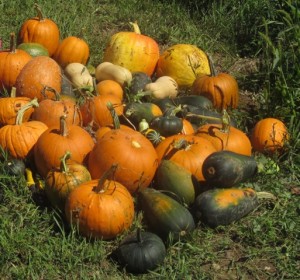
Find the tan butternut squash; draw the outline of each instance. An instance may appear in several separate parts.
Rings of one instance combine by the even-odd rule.
[[[151,95],[153,98],[160,99],[166,98],[168,97],[173,98],[177,96],[178,92],[178,85],[176,81],[172,78],[168,76],[163,76],[159,78],[155,81],[155,82],[147,84],[144,89],[144,91]]]

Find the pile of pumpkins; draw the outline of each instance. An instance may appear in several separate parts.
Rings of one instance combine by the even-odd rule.
[[[258,205],[258,198],[271,196],[238,185],[259,173],[259,167],[253,153],[271,154],[282,152],[289,137],[284,123],[274,118],[261,119],[252,130],[249,136],[237,127],[234,120],[229,117],[230,111],[239,108],[239,90],[237,81],[229,73],[216,73],[211,60],[203,50],[191,44],[176,44],[162,51],[154,39],[142,34],[136,22],[132,23],[133,31],[118,32],[111,37],[105,49],[102,62],[94,67],[87,63],[90,55],[88,43],[81,38],[72,36],[60,40],[59,28],[53,20],[43,17],[40,7],[36,5],[38,16],[25,21],[19,31],[17,38],[11,33],[10,49],[0,50],[0,147],[14,159],[24,161],[45,181],[44,190],[52,206],[60,210],[69,223],[78,226],[79,233],[88,237],[110,240],[129,230],[138,211],[142,211],[146,230],[127,237],[116,252],[117,260],[133,272],[144,272],[157,266],[163,259],[165,252],[164,240],[177,240],[194,229],[198,220],[212,227],[226,225],[243,217]],[[140,262],[140,254],[146,254],[145,250],[154,250],[145,264]],[[134,256],[128,246],[135,246],[139,253]]]

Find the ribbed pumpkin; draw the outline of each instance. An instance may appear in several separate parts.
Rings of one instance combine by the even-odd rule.
[[[202,165],[204,160],[211,154],[216,151],[216,149],[211,142],[203,138],[197,136],[191,135],[174,135],[166,138],[157,145],[156,150],[160,161],[164,159],[173,161],[177,163],[181,166],[187,169],[192,174],[200,181],[205,181],[202,172]]]
[[[59,126],[60,121],[60,117],[64,114],[68,115],[66,119],[67,124],[74,125],[81,125],[82,122],[81,113],[74,99],[68,98],[61,99],[60,93],[54,92],[56,100],[49,99],[45,99],[40,102],[38,107],[34,111],[32,115],[32,119],[44,122],[48,127]]]
[[[61,92],[62,80],[62,75],[60,67],[52,58],[45,56],[37,56],[39,57],[32,58],[23,68],[18,76],[16,80],[16,86],[17,96],[23,96],[31,98],[37,98],[39,102],[44,99],[50,98],[55,99],[54,91]]]
[[[34,100],[29,103],[23,106],[23,108],[18,111],[16,122],[14,125],[7,125],[3,126],[0,130],[0,145],[4,150],[8,151],[13,158],[24,159],[30,155],[35,145],[39,138],[48,128],[44,123],[38,121],[34,121],[22,122],[22,118],[24,111],[33,106],[38,106],[37,100]]]
[[[280,152],[286,143],[289,138],[289,134],[287,129],[285,125],[281,120],[274,118],[266,118],[257,122],[252,130],[250,139],[254,150],[260,152],[265,153],[269,153]]]
[[[97,141],[94,148],[89,155],[88,168],[93,179],[98,179],[109,169],[111,165],[117,164],[118,168],[114,175],[114,179],[123,185],[132,193],[149,186],[155,174],[158,164],[158,160],[156,152],[152,144],[147,138],[137,131],[124,129],[116,129],[107,132]]]
[[[136,22],[132,23],[134,30],[133,32],[119,32],[113,35],[109,41],[106,47],[103,60],[118,65],[122,66],[126,68],[132,72],[143,72],[151,76],[155,69],[159,56],[159,48],[158,44],[155,40],[150,37],[141,34],[140,30]]]
[[[209,75],[211,72],[209,64],[208,58],[204,51],[194,45],[186,44],[176,44],[168,48],[161,54],[157,63],[156,75],[159,77],[164,76],[169,76],[173,78],[177,83],[180,88],[190,88],[195,80],[197,75],[204,74]]]
[[[94,146],[94,142],[92,137],[86,130],[81,127],[77,125],[67,125],[66,120],[66,115],[62,115],[60,119],[60,126],[52,127],[48,129],[41,135],[36,144],[34,150],[34,161],[38,172],[42,177],[46,177],[47,173],[54,168],[59,168],[60,164],[60,159],[68,150],[72,155],[72,160],[77,163],[82,164],[86,162],[88,155]]]
[[[199,136],[208,140],[213,144],[217,151],[227,150],[230,151],[245,155],[250,156],[252,151],[252,146],[250,140],[246,134],[238,128],[232,127],[226,127],[222,124],[204,124],[197,129],[195,135]]]
[[[37,16],[27,20],[23,23],[19,31],[18,38],[18,44],[25,43],[38,43],[46,47],[48,51],[50,56],[52,56],[56,50],[59,44],[60,32],[58,27],[56,23],[52,20],[44,17],[42,13],[41,8],[35,3],[35,8],[38,14]]]
[[[70,63],[78,62],[84,65],[86,65],[90,55],[90,51],[89,46],[86,41],[81,38],[74,36],[69,36],[62,40],[54,54],[53,57],[62,68],[64,68]]]
[[[56,168],[49,171],[45,179],[45,191],[48,198],[53,207],[60,209],[64,213],[65,206],[65,202],[70,192],[75,188],[83,183],[92,180],[89,172],[85,166],[72,161],[71,153],[68,150],[61,159],[61,163],[59,168]]]
[[[91,180],[80,185],[73,190],[72,190],[67,199],[65,209],[66,218],[68,222],[78,228],[79,232],[84,236],[106,240],[113,239],[126,230],[132,225],[134,214],[134,205],[133,198],[126,188],[120,183],[104,175],[100,180]]]
[[[16,81],[17,77],[22,69],[32,58],[28,53],[20,49],[16,49],[15,38],[15,34],[11,32],[10,43],[10,48],[7,50],[0,50],[0,92],[6,91],[10,92],[13,86],[15,86]]]

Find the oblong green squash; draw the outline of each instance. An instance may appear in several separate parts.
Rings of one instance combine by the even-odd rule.
[[[195,199],[195,188],[193,182],[192,174],[185,168],[181,166],[175,162],[170,160],[162,160],[156,171],[155,184],[156,189],[165,191],[165,193],[176,200],[182,204],[189,205],[193,203]]]
[[[197,220],[200,220],[204,223],[213,228],[221,225],[225,226],[239,220],[248,214],[256,208],[259,204],[259,199],[262,198],[274,199],[274,196],[272,194],[265,192],[257,192],[250,188],[230,188],[226,189],[214,189],[208,190],[202,193],[196,197],[195,202],[193,206],[193,212]]]
[[[257,163],[254,157],[240,154],[230,151],[219,151],[213,153],[206,158],[203,163],[202,168],[202,172],[205,179],[207,183],[214,187],[220,187],[224,188],[233,186],[243,182],[252,177],[257,173]]]
[[[30,55],[33,57],[40,56],[49,56],[49,53],[47,49],[42,45],[38,43],[22,43],[17,46],[17,49],[21,49],[25,51]]]
[[[157,190],[150,188],[146,188],[139,192],[138,197],[138,205],[139,209],[143,212],[144,218],[150,230],[159,235],[162,239],[167,240],[177,240],[193,230],[195,227],[195,223],[193,217],[191,213],[188,209],[178,202],[169,196]]]

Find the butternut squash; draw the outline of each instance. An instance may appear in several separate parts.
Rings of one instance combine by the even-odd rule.
[[[155,81],[155,82],[147,84],[143,90],[154,98],[159,99],[167,98],[168,97],[173,98],[177,96],[178,92],[178,85],[176,81],[172,78],[168,76],[163,76],[159,78]]]

